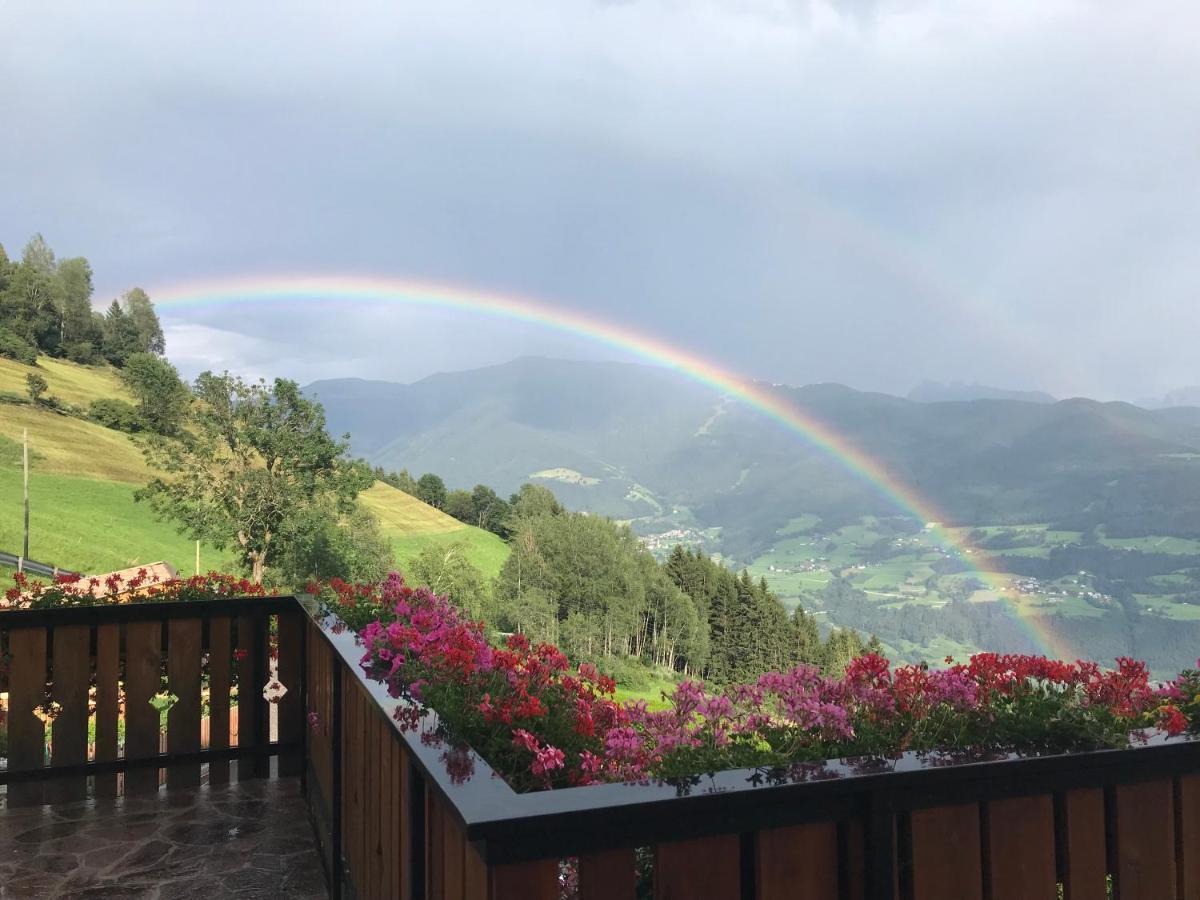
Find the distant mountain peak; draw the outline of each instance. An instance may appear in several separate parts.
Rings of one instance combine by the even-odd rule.
[[[1135,405],[1148,409],[1165,409],[1181,407],[1200,407],[1200,386],[1187,386],[1170,391],[1159,397],[1144,398],[1134,401]]]
[[[920,383],[908,393],[907,399],[917,402],[927,403],[940,402],[958,402],[980,400],[1010,400],[1034,403],[1051,404],[1056,402],[1056,398],[1049,394],[1041,391],[1014,390],[973,383],[969,383],[957,381],[945,383],[926,380]]]

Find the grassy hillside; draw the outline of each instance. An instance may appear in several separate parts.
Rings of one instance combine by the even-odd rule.
[[[0,551],[21,552],[22,520],[19,440],[27,429],[32,453],[30,557],[69,569],[94,573],[166,558],[184,572],[192,571],[195,544],[178,534],[172,525],[156,521],[148,509],[134,501],[132,493],[152,476],[135,441],[127,435],[90,422],[31,405],[0,403]],[[378,483],[363,495],[364,504],[379,518],[384,533],[391,539],[398,564],[403,566],[426,545],[462,542],[472,562],[490,576],[498,573],[509,548],[494,535],[466,525],[388,485]],[[0,358],[0,391],[24,395],[26,373],[36,372],[48,380],[51,395],[80,408],[103,397],[129,398],[113,370],[42,358],[36,368]],[[202,568],[231,568],[233,556],[205,546],[201,556]]]
[[[68,361],[40,357],[37,366],[29,366],[4,358],[0,358],[0,391],[26,396],[25,376],[34,372],[45,378],[49,386],[48,394],[72,405],[85,407],[94,400],[104,398],[131,400],[115,369],[107,366],[83,366]]]
[[[182,573],[191,574],[194,563],[194,543],[177,533],[172,526],[158,522],[145,506],[134,503],[134,485],[40,472],[35,468],[30,485],[31,503],[30,556],[36,560],[85,573],[104,572],[163,559],[173,563]],[[0,549],[19,554],[22,535],[21,477],[19,466],[4,465],[0,472]],[[203,569],[230,569],[234,563],[231,555],[203,546],[200,561]]]
[[[408,562],[427,546],[434,544],[442,546],[458,543],[464,544],[466,557],[488,577],[497,575],[509,552],[508,546],[494,534],[465,524],[397,489],[377,481],[373,487],[361,495],[362,502],[378,519],[384,533],[390,538],[397,563],[403,571]]]

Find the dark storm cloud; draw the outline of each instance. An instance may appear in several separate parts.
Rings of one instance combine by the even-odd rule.
[[[438,279],[537,296],[646,330],[768,380],[834,380],[900,392],[921,378],[974,380],[1069,393],[1134,396],[1200,380],[1191,363],[1200,328],[1195,298],[1200,187],[1200,12],[1183,4],[903,2],[579,3],[397,5],[116,3],[52,14],[41,4],[8,2],[0,12],[0,31],[12,36],[0,61],[9,134],[0,144],[0,239],[12,250],[37,229],[62,253],[89,255],[104,299],[135,283],[154,285],[246,272],[357,271]],[[406,379],[530,352],[610,356],[612,351],[528,327],[423,311],[358,307],[352,315],[311,304],[287,311],[231,309],[167,315],[169,348],[186,370],[213,363],[306,378],[350,373]]]

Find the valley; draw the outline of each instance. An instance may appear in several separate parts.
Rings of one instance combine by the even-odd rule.
[[[625,521],[660,560],[681,543],[767,580],[786,604],[811,610],[825,628],[848,625],[878,636],[898,659],[935,659],[987,649],[1107,658],[1124,654],[1147,657],[1163,671],[1193,662],[1200,627],[1200,411],[1183,407],[1163,410],[988,389],[977,399],[927,391],[925,402],[825,385],[772,388],[782,397],[866,453],[940,514],[951,540],[974,549],[957,553],[906,511],[902,516],[879,486],[861,478],[801,435],[692,381],[646,366],[525,358],[505,365],[437,376],[409,385],[339,380],[308,387],[326,404],[333,427],[350,431],[356,449],[373,462],[438,472],[454,487],[485,483],[505,492],[528,480],[551,488],[565,506]],[[589,416],[578,414],[585,396]]]

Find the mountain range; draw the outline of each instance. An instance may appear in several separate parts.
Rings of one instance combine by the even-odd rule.
[[[631,520],[643,533],[672,528],[720,529],[720,550],[735,559],[751,559],[800,513],[818,514],[828,526],[897,512],[884,486],[865,480],[799,434],[709,387],[667,370],[633,364],[521,358],[506,364],[431,376],[411,384],[345,379],[317,381],[305,389],[324,403],[332,430],[350,432],[353,452],[384,468],[438,472],[452,488],[484,483],[506,492],[531,479],[551,486],[567,506]],[[1054,402],[1044,395],[956,400],[916,400],[829,384],[768,388],[878,461],[888,474],[883,481],[902,483],[923,499],[922,508],[953,524],[1057,523],[1079,531],[1101,526],[1110,534],[1200,535],[1200,408],[1149,410],[1127,403],[1073,399]]]

